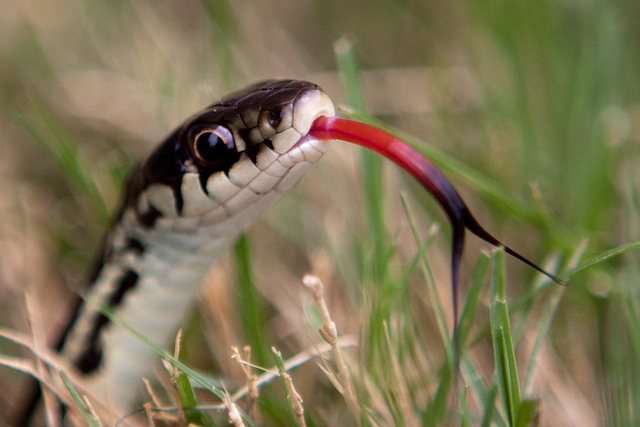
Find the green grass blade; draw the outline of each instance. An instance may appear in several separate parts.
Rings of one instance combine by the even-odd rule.
[[[488,392],[484,401],[484,411],[482,420],[481,427],[490,427],[493,417],[494,419],[495,407],[495,399],[498,392],[498,388],[494,385]]]
[[[429,298],[432,304],[441,338],[448,350],[452,354],[452,348],[450,344],[449,334],[446,325],[446,321],[442,305],[435,287],[435,282],[426,254],[426,246],[421,243],[417,225],[413,217],[410,213],[406,198],[402,195],[401,199],[404,211],[414,238],[421,264],[421,270],[429,294]],[[427,243],[429,243],[434,236],[437,229],[427,238]]]
[[[441,425],[442,421],[445,417],[448,409],[447,402],[453,378],[452,371],[452,363],[448,360],[446,360],[441,367],[438,373],[439,383],[434,398],[430,403],[422,418],[422,426],[436,426]]]
[[[369,317],[369,358],[372,364],[383,355],[386,344],[382,325],[384,321],[388,321],[398,297],[396,282],[390,278],[388,265],[393,249],[390,243],[385,216],[385,191],[382,156],[370,150],[360,149],[361,174],[364,190],[367,242],[364,253],[363,283],[366,291],[371,298],[371,313]],[[348,103],[358,109],[363,111],[364,107],[360,70],[354,45],[346,36],[334,43],[334,51],[339,71],[344,81],[344,89]]]
[[[100,308],[100,312],[109,318],[114,323],[124,328],[151,349],[162,358],[166,360],[186,374],[192,379],[199,384],[206,390],[210,392],[222,400],[224,399],[224,395],[223,391],[212,385],[209,380],[198,373],[177,359],[162,347],[137,331],[112,312],[113,311],[104,306]]]
[[[495,410],[495,400],[498,390],[497,385],[493,384],[491,388],[488,388],[483,377],[473,364],[469,357],[467,357],[463,351],[462,353],[461,366],[464,370],[466,377],[470,379],[468,386],[473,392],[476,397],[479,401],[484,403],[483,419],[488,419],[488,423],[494,423],[488,425],[494,425],[498,427],[506,427],[507,424],[501,414]]]
[[[291,425],[295,426],[299,425],[293,406],[293,402],[292,398],[290,394],[284,378],[284,374],[286,374],[286,369],[284,360],[280,352],[274,348],[272,348],[272,353],[277,367],[279,372],[284,394],[286,397],[287,405],[286,405]]]
[[[264,330],[265,320],[263,313],[263,299],[256,287],[253,278],[249,241],[247,235],[243,233],[236,244],[234,249],[236,264],[236,281],[238,293],[237,302],[238,312],[242,314],[242,326],[244,335],[247,342],[252,344],[252,352],[256,357],[257,365],[266,366],[270,356],[269,346],[265,339],[267,335]]]
[[[212,24],[211,28],[212,30],[211,38],[216,51],[216,55],[217,63],[220,68],[220,78],[224,86],[230,88],[237,83],[237,74],[235,72],[234,43],[237,41],[239,25],[233,7],[232,2],[228,0],[210,0],[201,2]]]
[[[506,417],[510,426],[516,426],[516,418],[520,404],[520,389],[508,311],[506,301],[505,284],[504,252],[501,248],[493,250],[493,257],[491,281],[491,295],[490,318],[496,374],[499,392]]]
[[[640,241],[626,244],[624,244],[601,253],[590,260],[566,271],[561,275],[560,279],[569,278],[598,264],[608,261],[613,258],[630,251],[640,248]]]
[[[177,388],[183,408],[193,408],[197,407],[199,403],[196,398],[188,376],[184,373],[180,373],[176,377]],[[188,423],[202,426],[209,425],[213,425],[213,420],[207,413],[196,410],[185,409],[185,415]]]
[[[561,286],[545,277],[543,277],[541,283],[533,289],[529,291],[524,295],[519,298],[510,305],[510,312],[514,313],[519,312],[531,306],[536,298],[537,298],[545,291],[549,288],[555,286]],[[584,242],[578,246],[573,254],[569,263],[569,267],[573,265],[578,261],[573,261],[581,258],[584,254],[587,245],[587,241]],[[485,336],[490,333],[490,325],[488,325],[480,330],[478,334],[473,337],[471,345],[477,342]]]
[[[563,294],[564,294],[566,287],[559,286],[554,289],[549,302],[546,307],[543,315],[540,320],[537,334],[531,351],[530,358],[528,363],[526,376],[524,384],[525,384],[525,389],[527,389],[531,381],[536,363],[538,352],[551,325],[552,320]]]
[[[101,427],[99,421],[92,415],[83,399],[71,383],[69,379],[62,369],[60,369],[59,374],[63,382],[70,393],[85,420],[90,427]]]
[[[64,173],[65,178],[72,189],[79,192],[81,196],[90,202],[101,224],[105,225],[109,223],[111,216],[111,212],[102,196],[97,184],[89,172],[88,165],[81,160],[79,153],[79,143],[67,129],[53,117],[52,113],[40,102],[34,98],[30,98],[30,109],[35,117],[31,117],[25,114],[16,116],[19,122],[46,151]]]
[[[522,400],[517,414],[515,427],[527,427],[533,425],[539,425],[539,420],[538,420],[540,409],[540,401],[537,399],[526,399]]]
[[[557,310],[561,299],[567,287],[565,286],[557,286],[554,289],[550,299],[540,320],[537,335],[531,351],[530,358],[528,364],[525,382],[525,389],[528,389],[530,383],[533,376],[534,369],[536,365],[537,355],[540,348],[552,325],[552,321]],[[568,264],[569,268],[573,268],[579,261],[583,255],[587,245],[586,241],[576,249]],[[542,286],[537,287],[541,288]]]
[[[362,93],[362,86],[360,78],[360,69],[357,58],[353,41],[347,37],[343,37],[334,43],[334,50],[339,72],[344,79],[344,87],[348,103],[355,108],[364,112],[364,99]]]
[[[383,165],[383,158],[375,152],[365,149],[360,149],[360,159],[362,179],[364,188],[367,222],[370,235],[368,241],[371,246],[371,252],[372,258],[369,264],[373,283],[379,284],[387,279],[387,261],[388,245],[385,211],[384,185],[382,169]],[[344,90],[349,104],[360,110],[364,110],[364,103],[360,78],[360,71],[354,45],[348,38],[344,37],[335,43],[334,48],[339,71],[344,80]]]
[[[484,279],[491,260],[489,256],[484,252],[482,252],[479,257],[471,281],[471,285],[467,293],[466,299],[460,315],[459,332],[460,345],[461,351],[464,351],[466,340],[472,325]]]

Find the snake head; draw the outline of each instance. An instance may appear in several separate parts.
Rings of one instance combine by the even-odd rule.
[[[327,151],[331,144],[330,140],[309,136],[310,129],[317,118],[335,115],[333,101],[316,85],[305,81],[289,80],[272,80],[255,84],[225,97],[190,118],[166,138],[151,154],[132,178],[127,204],[134,210],[139,222],[147,227],[155,226],[158,221],[176,229],[212,225],[212,233],[224,226],[240,231],[295,185]]]

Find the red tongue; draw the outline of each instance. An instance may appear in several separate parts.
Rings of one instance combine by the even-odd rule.
[[[321,140],[336,139],[354,143],[375,151],[386,157],[407,171],[421,183],[434,197],[445,212],[452,226],[452,253],[451,266],[452,288],[454,307],[454,340],[457,344],[458,299],[459,267],[464,245],[464,234],[465,228],[489,243],[496,246],[504,246],[505,252],[524,262],[541,273],[558,283],[564,283],[555,276],[539,267],[518,253],[503,244],[488,232],[477,222],[460,196],[442,173],[424,156],[404,141],[382,130],[367,124],[334,116],[330,117],[322,116],[315,120],[310,129],[309,135]]]
[[[380,129],[367,124],[334,116],[330,117],[321,116],[312,125],[309,135],[319,139],[337,139],[358,144],[381,154],[389,159],[404,169],[417,179],[437,200],[452,222],[463,222],[461,212],[467,208],[458,194],[442,173],[426,158],[419,152],[404,141]]]

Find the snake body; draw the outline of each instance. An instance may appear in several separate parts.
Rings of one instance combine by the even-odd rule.
[[[317,85],[303,81],[285,80],[259,83],[224,98],[189,119],[169,135],[132,174],[120,212],[107,234],[95,271],[67,329],[58,343],[58,350],[86,375],[93,389],[105,397],[110,404],[123,409],[130,408],[140,395],[143,377],[158,358],[153,351],[122,327],[112,322],[99,309],[105,306],[130,326],[154,342],[165,344],[173,337],[181,321],[194,302],[200,284],[212,264],[260,214],[293,187],[328,150],[330,141],[316,139],[307,135],[314,120],[320,116],[333,116],[334,108],[330,99]]]

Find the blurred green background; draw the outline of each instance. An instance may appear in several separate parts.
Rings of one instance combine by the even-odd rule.
[[[614,247],[640,240],[638,185],[640,181],[640,5],[632,1],[507,1],[422,1],[382,0],[360,1],[160,1],[6,0],[0,3],[0,268],[0,323],[27,331],[22,299],[23,288],[38,290],[44,312],[54,319],[63,318],[64,301],[77,286],[114,208],[127,170],[177,124],[221,95],[260,79],[292,77],[318,82],[339,105],[348,102],[334,52],[336,41],[353,43],[359,65],[365,111],[455,158],[499,191],[493,193],[467,173],[456,173],[456,164],[445,159],[444,168],[489,230],[534,260],[556,251],[565,262],[584,240],[588,241],[585,260]],[[541,400],[542,425],[638,425],[640,402],[640,311],[638,253],[631,251],[573,277],[553,318],[535,368],[543,372],[525,392]],[[363,192],[356,149],[336,145],[310,176],[250,234],[257,278],[268,297],[272,283],[330,263],[328,276],[350,290],[336,296],[336,304],[360,306],[367,299],[359,282],[367,280],[368,238],[377,238],[363,223],[372,220]],[[408,193],[424,232],[433,221],[446,222],[433,202],[389,165],[384,167],[385,220],[398,258],[406,263],[415,251],[398,197],[399,188]],[[445,223],[430,260],[446,306],[448,301],[448,231]],[[515,299],[527,291],[532,272],[510,261],[508,271],[508,297]],[[277,240],[274,236],[285,236],[283,274],[258,254]],[[0,387],[8,402],[19,377],[5,368],[0,373]],[[468,282],[480,245],[473,239],[467,246],[464,278]],[[522,324],[517,348],[526,366],[530,338]],[[492,355],[479,345],[475,355],[492,367]],[[541,314],[548,299],[543,299],[531,312]]]

